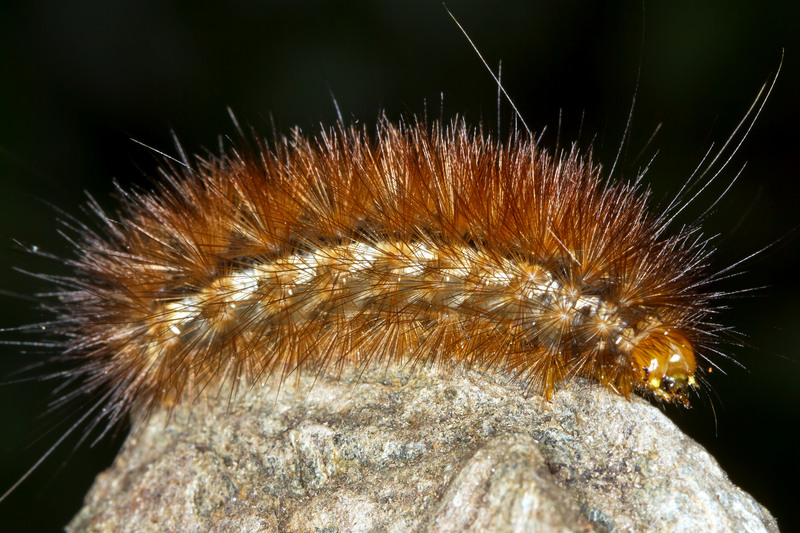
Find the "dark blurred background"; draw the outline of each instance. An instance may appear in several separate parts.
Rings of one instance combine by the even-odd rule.
[[[496,86],[439,1],[252,1],[208,2],[39,0],[0,9],[0,327],[11,327],[43,320],[33,301],[20,297],[51,289],[45,282],[16,272],[13,267],[39,272],[65,273],[61,265],[21,252],[15,240],[67,257],[70,245],[57,234],[57,208],[78,215],[88,193],[113,210],[112,183],[148,185],[159,159],[131,138],[175,156],[172,130],[189,153],[217,147],[220,135],[236,134],[226,108],[265,135],[298,125],[308,131],[337,120],[328,85],[347,119],[373,123],[382,109],[392,118],[427,112],[429,117],[465,115],[469,122],[497,128]],[[543,143],[555,146],[559,122],[561,144],[576,139],[610,169],[623,135],[639,68],[641,77],[632,126],[617,174],[629,179],[656,154],[646,180],[660,201],[675,193],[713,143],[723,143],[746,112],[762,84],[771,79],[785,50],[782,72],[765,109],[718,184],[687,210],[683,223],[696,219],[746,162],[742,176],[705,222],[706,233],[719,235],[715,267],[722,268],[767,246],[717,287],[722,290],[759,289],[728,301],[731,309],[720,319],[740,332],[744,346],[723,345],[722,350],[744,366],[717,358],[725,373],[711,375],[713,401],[698,398],[690,410],[667,409],[671,418],[712,452],[733,480],[772,511],[784,530],[800,530],[797,508],[799,388],[800,362],[792,335],[798,335],[798,223],[798,148],[800,52],[798,3],[703,4],[688,0],[665,2],[488,2],[450,0],[449,6],[493,66],[502,58],[504,84],[526,121],[538,132],[547,127]],[[69,522],[96,474],[110,463],[126,432],[92,446],[70,438],[0,506],[0,531],[54,530]],[[42,415],[55,382],[15,382],[14,368],[41,360],[36,349],[0,345],[0,484],[2,493],[57,440],[75,417]],[[510,129],[510,106],[501,102],[503,135]],[[36,336],[6,331],[3,340],[37,340]]]

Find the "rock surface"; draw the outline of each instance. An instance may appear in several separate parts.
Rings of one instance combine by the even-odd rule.
[[[226,393],[178,407],[170,416],[162,411],[134,428],[115,464],[98,478],[68,531],[541,531],[779,531],[773,517],[750,496],[732,484],[709,453],[685,435],[658,409],[637,397],[628,401],[598,386],[577,380],[556,393],[551,401],[523,394],[516,386],[499,384],[480,372],[392,371],[333,379],[298,378],[291,386],[254,388],[230,398]]]

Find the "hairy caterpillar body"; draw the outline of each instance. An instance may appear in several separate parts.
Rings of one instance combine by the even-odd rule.
[[[48,64],[37,57],[16,63],[34,67],[24,71],[18,70],[11,64],[8,78],[13,112],[5,122],[8,132],[2,146],[16,151],[25,161],[37,163],[42,175],[64,179],[65,187],[35,179],[33,196],[45,198],[71,213],[75,213],[75,204],[69,192],[89,187],[97,197],[105,197],[106,182],[69,184],[70,176],[96,176],[100,181],[114,175],[127,182],[125,160],[131,155],[126,138],[133,137],[163,148],[169,142],[154,135],[154,131],[165,132],[165,124],[174,127],[189,146],[213,143],[213,136],[225,127],[213,123],[214,111],[231,104],[239,114],[252,118],[267,110],[275,113],[276,121],[284,125],[302,124],[306,126],[331,106],[320,78],[333,76],[330,83],[345,112],[373,121],[376,107],[387,106],[392,117],[397,117],[398,107],[413,106],[426,99],[430,101],[442,90],[446,96],[444,116],[455,110],[467,113],[472,124],[477,124],[476,116],[493,116],[493,102],[487,105],[485,95],[495,89],[479,83],[481,76],[472,53],[464,53],[465,59],[460,61],[458,54],[442,46],[441,37],[452,25],[433,26],[430,32],[418,31],[418,19],[424,27],[432,27],[420,9],[408,10],[404,8],[399,11],[371,10],[368,21],[345,10],[327,11],[325,17],[316,17],[318,29],[303,33],[307,37],[299,37],[297,32],[263,32],[264,25],[286,14],[286,10],[264,16],[263,12],[246,11],[241,24],[218,25],[217,14],[198,20],[216,23],[196,31],[194,42],[211,44],[202,52],[215,51],[197,64],[202,65],[201,76],[190,77],[192,70],[179,63],[181,59],[160,48],[152,57],[156,62],[146,60],[147,49],[138,39],[146,39],[151,32],[141,17],[126,17],[116,21],[97,18],[93,21],[73,16],[52,18],[60,28],[73,24],[77,29],[74,33],[48,31],[49,39],[42,39],[37,18],[23,17],[14,28],[36,28],[21,44],[20,52],[27,48],[53,60]],[[646,66],[633,124],[649,130],[654,121],[667,119],[655,145],[661,149],[656,162],[676,170],[672,176],[679,182],[686,178],[685,169],[691,164],[685,160],[673,161],[669,153],[687,154],[694,164],[700,156],[693,149],[707,147],[710,141],[703,137],[716,117],[713,112],[722,114],[743,102],[742,81],[759,75],[764,64],[771,63],[775,50],[787,45],[780,21],[792,20],[774,10],[767,10],[765,17],[746,16],[733,23],[722,13],[712,14],[683,10],[679,16],[648,6],[647,48],[658,53],[645,55],[641,63]],[[620,93],[628,94],[636,60],[631,58],[635,37],[629,36],[634,24],[619,24],[623,20],[618,11],[600,10],[575,10],[568,27],[563,17],[554,19],[530,8],[528,4],[519,4],[525,9],[515,10],[510,17],[507,10],[478,11],[479,23],[464,22],[468,27],[478,29],[503,26],[502,33],[474,35],[482,47],[492,42],[511,46],[487,49],[488,57],[504,59],[504,80],[525,117],[531,117],[538,131],[545,123],[551,134],[556,125],[556,110],[563,108],[568,119],[586,108],[587,122],[581,121],[581,132],[598,135],[595,153],[596,159],[610,165],[611,159],[600,154],[603,146],[614,151],[618,136],[604,127],[602,120],[611,117],[621,118],[629,99],[620,97]],[[748,355],[747,350],[737,349],[734,353],[749,370],[746,382],[736,385],[736,373],[745,373],[734,368],[734,376],[695,376],[702,384],[706,378],[718,387],[714,419],[720,416],[718,430],[707,419],[712,416],[707,408],[693,414],[678,416],[683,422],[700,417],[699,430],[684,427],[687,433],[700,440],[706,435],[707,445],[735,479],[739,470],[739,481],[746,487],[742,470],[756,477],[773,475],[768,484],[773,496],[761,496],[769,507],[781,481],[787,479],[785,462],[781,461],[780,450],[791,445],[780,428],[787,428],[785,395],[778,406],[771,410],[763,405],[778,380],[772,378],[767,386],[760,383],[763,375],[782,379],[782,383],[791,383],[791,370],[782,369],[759,371],[761,362],[775,358]],[[745,210],[756,195],[755,189],[761,184],[777,198],[788,201],[794,195],[779,187],[771,178],[777,179],[793,166],[774,155],[783,146],[785,156],[790,150],[786,144],[793,137],[776,133],[771,135],[753,134],[758,153],[740,153],[739,158],[749,160],[745,183],[740,183],[734,192],[745,190],[743,201],[733,207],[730,196],[718,205],[717,213],[704,224],[704,232],[731,234],[737,242],[736,251],[761,246],[774,237],[755,236],[750,243],[744,243],[753,221],[773,220],[757,211],[749,217],[744,230],[738,227],[737,220],[725,220],[725,214]],[[103,398],[113,388],[111,379],[97,371],[89,381],[76,379],[95,401],[90,402],[62,387],[55,391],[54,403],[69,403],[72,409],[58,410],[59,415],[69,410],[74,416],[52,429],[57,438],[66,428],[79,437],[84,434],[85,424],[72,431],[72,425],[88,408],[96,408],[84,421],[101,418],[100,409],[116,407],[107,411],[117,418],[122,417],[128,406],[137,403],[136,397],[126,397],[127,404],[114,403],[110,395]],[[59,255],[53,270],[61,268],[62,258],[70,255],[59,248],[60,243],[49,244],[46,235],[55,234],[50,226],[54,217],[50,208],[36,213],[27,204],[21,215],[8,224],[6,243],[16,237]],[[777,327],[792,316],[790,311],[781,311],[780,298],[772,305],[757,305],[760,300],[747,299],[745,304],[732,302],[739,311],[746,310],[746,316],[726,316],[726,322],[744,331],[753,330],[747,326],[749,320]],[[77,48],[73,54],[83,54],[92,60],[95,50],[108,50],[108,64],[93,64],[90,71],[82,70],[85,64],[68,55],[73,48],[70,43],[83,41],[72,36],[99,36],[112,38],[141,53],[123,54],[107,40],[93,42],[91,47]],[[719,328],[712,324],[698,324],[696,332],[684,332],[698,353],[698,367],[714,366],[709,362],[701,363],[705,355],[718,364],[725,355],[717,354],[712,332]],[[46,476],[31,476],[20,490],[5,502],[4,523],[25,503],[33,500],[25,488],[40,492]],[[156,84],[156,90],[143,91],[137,80],[150,80],[163,58],[168,58],[168,72],[184,75],[181,82],[172,77]],[[8,453],[10,479],[4,483],[5,489],[18,479],[19,473],[40,457],[22,458],[16,453]],[[43,402],[16,396],[13,391],[7,418],[12,424],[17,418],[32,419],[33,415],[21,412],[20,403],[36,405]],[[726,286],[730,288],[757,285],[776,285],[768,273],[750,272],[746,278]],[[157,24],[159,38],[183,43],[187,28],[181,27],[164,32],[165,24]],[[780,336],[771,331],[767,339],[751,336],[748,343],[768,352],[781,351],[769,344]],[[68,480],[66,489],[48,491],[62,505],[68,492],[73,498],[84,491]],[[342,49],[355,56],[356,67],[343,66],[327,52]],[[78,345],[67,353],[78,367],[92,359]],[[12,311],[5,325],[38,322],[41,317],[21,318],[18,311]],[[88,115],[92,119],[91,138],[78,145],[69,141],[84,133]],[[649,172],[644,181],[653,183],[655,199],[662,197],[658,181],[658,169]],[[714,241],[712,247],[720,246],[720,253],[715,253],[715,264],[727,264],[725,242]],[[43,271],[39,266],[23,266],[29,258],[14,256],[8,262],[26,270]],[[768,201],[760,201],[759,206],[767,205],[770,212],[785,214],[793,212],[782,203],[774,206]],[[23,150],[12,139],[24,139],[36,136],[35,149]],[[308,16],[305,10],[294,17],[296,29],[307,26]],[[41,501],[36,501],[37,510],[28,512],[32,518],[51,516],[50,510],[42,511]],[[741,457],[759,457],[759,469],[741,465]],[[70,312],[67,305],[51,300],[46,305],[63,314]],[[729,28],[729,39],[716,39],[710,29]],[[10,278],[5,288],[30,294],[34,289],[24,289]],[[202,391],[201,383],[184,384],[187,395]],[[633,128],[630,132],[631,138],[644,141],[649,133]],[[73,456],[68,463],[82,471],[88,470],[81,459]],[[140,392],[139,400],[146,405],[145,387],[129,388],[130,393]],[[572,141],[576,136],[568,126],[558,136]],[[579,54],[603,62],[593,66],[580,61]],[[70,162],[80,156],[93,165],[70,166]],[[769,453],[750,446],[750,442],[768,443]],[[769,112],[759,119],[760,127],[770,126],[771,119]],[[21,183],[30,183],[31,175],[25,171],[15,179]],[[41,73],[53,70],[48,80],[39,79],[28,73]],[[46,134],[54,129],[53,122],[65,132],[60,137]],[[791,107],[782,106],[781,115],[791,122]],[[46,226],[36,232],[25,233],[26,228],[37,223]],[[464,48],[457,35],[444,42],[455,42],[457,51]],[[384,39],[363,39],[362,29]],[[60,462],[48,451],[48,465],[57,466]],[[460,76],[453,81],[438,74],[446,72],[452,77],[457,68]],[[65,440],[59,447],[67,452],[75,445]],[[224,83],[225,90],[215,89],[208,80]],[[535,49],[546,51],[550,60],[541,60]],[[84,80],[76,89],[75,73],[81,73]],[[773,166],[759,165],[762,156],[768,157]],[[612,73],[612,81],[603,86],[604,73]],[[120,220],[120,216],[107,209],[108,219]],[[481,97],[467,96],[467,91],[479,89]],[[183,23],[178,16],[168,23],[178,27]],[[440,6],[434,4],[436,19],[442,19]],[[757,28],[770,30],[763,35],[750,33]],[[13,194],[6,194],[11,204],[20,203]],[[500,367],[489,362],[488,367],[502,375]],[[345,42],[345,46],[330,41],[334,35]],[[16,299],[7,309],[22,309]],[[647,110],[648,102],[659,108],[652,113]],[[709,303],[720,302],[715,295],[708,295]],[[86,452],[96,456],[102,455],[94,447]],[[556,51],[570,51],[569,56],[553,55]],[[86,31],[98,23],[103,31]],[[50,341],[36,332],[35,341]],[[74,372],[73,377],[88,377],[86,372]],[[599,107],[600,124],[592,118]],[[33,360],[32,348],[28,352],[26,364]],[[782,265],[791,269],[791,255]],[[312,99],[315,92],[322,96],[322,102]],[[514,74],[523,74],[521,82],[515,82]],[[789,290],[782,288],[772,292],[790,294]],[[68,479],[61,473],[55,478],[60,482]],[[702,399],[691,395],[692,406]],[[394,50],[402,50],[405,55],[399,59]],[[7,442],[13,442],[10,430],[6,432]],[[725,222],[725,226],[714,228],[714,222]],[[718,290],[725,288],[724,283],[711,286]],[[115,329],[109,326],[104,334],[111,335]],[[783,413],[777,422],[771,413]],[[726,433],[733,436],[730,443],[724,440]],[[332,34],[324,29],[329,27],[339,29]],[[49,383],[38,379],[43,390]],[[582,90],[575,95],[571,92],[575,86]],[[41,442],[52,443],[52,434]],[[379,362],[377,356],[363,363]],[[22,31],[15,31],[8,36],[23,35]],[[30,444],[32,438],[16,439]],[[581,42],[581,46],[569,46],[570,42]],[[319,63],[324,66],[325,74],[320,74]],[[779,491],[783,498],[792,491]],[[656,216],[663,211],[657,207],[653,211]],[[64,292],[74,291],[74,287],[66,286]],[[545,84],[536,84],[531,81],[547,80]],[[17,332],[5,336],[18,339]],[[640,4],[635,4],[633,12],[638,13]],[[268,86],[266,79],[279,81]],[[677,227],[673,226],[662,235],[667,235]],[[632,164],[633,156],[622,159]],[[135,156],[137,167],[143,158]],[[779,284],[793,277],[785,275]],[[557,69],[547,70],[548,66],[559,65]],[[664,44],[656,39],[665,35]],[[650,390],[645,383],[639,390]],[[399,40],[400,36],[410,36],[408,40]],[[118,138],[122,129],[125,141]],[[696,209],[687,219],[698,215]],[[273,54],[286,59],[274,60]],[[536,97],[531,100],[521,100],[527,96]],[[117,139],[113,147],[107,141]],[[46,332],[54,332],[48,323]],[[614,43],[614,49],[608,50],[609,43]],[[45,372],[55,373],[55,366]],[[772,443],[785,443],[784,448]],[[46,347],[46,351],[62,350]],[[81,16],[83,11],[71,10]],[[703,199],[696,204],[708,204]],[[637,377],[634,383],[644,383]],[[90,80],[104,80],[93,84]],[[549,35],[548,40],[537,40]],[[698,281],[704,277],[698,272]],[[711,389],[704,385],[701,391]],[[198,55],[183,54],[192,58]]]
[[[106,413],[118,419],[134,404],[148,409],[181,400],[224,380],[249,383],[298,371],[324,372],[348,364],[360,365],[456,363],[496,371],[541,394],[552,395],[561,381],[587,375],[626,396],[637,390],[684,406],[696,381],[695,347],[714,339],[712,294],[703,291],[709,251],[693,226],[667,237],[669,213],[649,214],[646,193],[638,183],[612,183],[602,180],[600,168],[576,148],[550,155],[521,133],[501,142],[456,121],[450,124],[392,123],[383,118],[374,132],[338,126],[309,139],[298,133],[252,151],[238,150],[169,168],[154,191],[120,192],[122,209],[112,217],[93,204],[100,229],[79,228],[73,277],[61,279],[56,329],[67,336],[68,356],[82,360],[77,371],[84,379],[83,389],[107,397]]]

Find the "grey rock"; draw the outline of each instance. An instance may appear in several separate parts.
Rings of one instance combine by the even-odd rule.
[[[392,370],[330,378],[301,376],[282,386],[261,386],[231,395],[226,390],[136,423],[114,466],[99,476],[68,531],[669,531],[778,531],[775,519],[750,496],[731,483],[715,461],[703,448],[682,433],[660,410],[638,397],[626,400],[597,385],[577,380],[558,391],[550,401],[501,383],[478,371]]]

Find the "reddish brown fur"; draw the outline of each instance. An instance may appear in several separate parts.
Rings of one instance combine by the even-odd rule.
[[[666,216],[647,212],[647,193],[637,184],[604,182],[599,167],[575,148],[552,156],[521,134],[502,143],[455,121],[451,126],[394,125],[383,119],[373,136],[356,128],[334,128],[309,139],[299,133],[251,152],[235,151],[168,170],[155,192],[123,192],[121,212],[112,218],[93,207],[103,224],[99,231],[80,230],[71,278],[60,296],[58,330],[68,336],[68,356],[79,359],[84,391],[110,393],[111,416],[118,419],[133,403],[149,408],[194,395],[206,385],[240,377],[249,382],[298,371],[322,372],[349,362],[357,365],[455,362],[495,371],[549,396],[563,379],[586,375],[627,396],[634,389],[647,390],[633,365],[630,348],[618,348],[622,334],[605,332],[596,303],[626,326],[625,342],[677,329],[695,345],[707,339],[710,297],[702,292],[708,251],[691,228],[669,237],[662,234]],[[286,291],[292,288],[275,265],[291,264],[298,257],[313,257],[315,278],[303,297]],[[378,284],[375,290],[341,289],[362,245],[392,248],[355,275],[356,282]],[[260,275],[244,304],[231,306],[235,275],[255,269]],[[546,308],[530,310],[515,299],[540,272],[556,294],[536,286],[535,301]],[[200,300],[189,319],[173,309]],[[431,249],[436,257],[427,263],[413,255]],[[461,290],[450,284],[450,272],[460,272]],[[441,303],[449,298],[464,299],[461,304]],[[466,265],[465,254],[482,264]],[[420,273],[394,276],[417,268]]]

